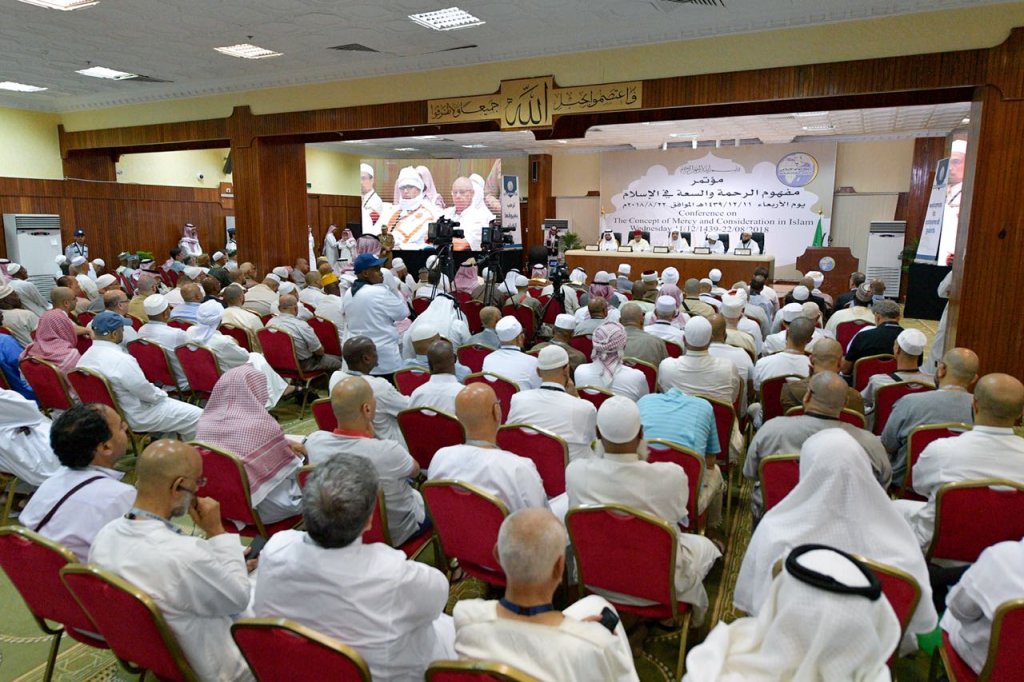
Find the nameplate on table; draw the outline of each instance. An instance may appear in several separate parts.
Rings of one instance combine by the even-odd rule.
[[[660,254],[669,253],[669,247],[665,246],[653,246],[653,253]]]
[[[617,252],[623,253],[622,252],[630,253],[634,252],[632,246],[620,246],[617,248]]]
[[[593,252],[599,251],[600,249],[599,245],[595,244],[588,244],[584,246],[584,250],[586,251]]]
[[[748,248],[736,248],[733,252],[734,255],[741,256],[748,256],[752,255],[752,249]]]
[[[696,247],[691,251],[696,255],[710,255],[711,253],[710,248],[706,247]]]

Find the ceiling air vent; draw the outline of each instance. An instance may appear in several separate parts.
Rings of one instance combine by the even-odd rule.
[[[661,0],[664,2],[679,4],[692,4],[710,6],[718,6],[725,7],[725,3],[724,0]]]
[[[327,48],[331,50],[341,51],[356,52],[379,53],[379,51],[370,47],[356,43],[349,44],[341,45]]]

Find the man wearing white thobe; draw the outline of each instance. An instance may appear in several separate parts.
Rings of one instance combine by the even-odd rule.
[[[19,297],[24,308],[38,317],[51,308],[51,304],[44,299],[40,291],[32,282],[28,281],[28,273],[24,266],[17,263],[12,263],[7,266],[7,271],[11,278],[8,283]]]
[[[167,324],[171,314],[170,308],[165,296],[158,294],[153,294],[144,301],[144,309],[149,321],[138,329],[138,338],[157,344],[163,349],[176,380],[177,388],[181,390],[189,390],[189,384],[175,350],[188,342],[188,336],[184,330]]]
[[[128,440],[124,424],[118,414],[108,406],[96,404],[84,405],[78,404],[62,414],[52,426],[53,440],[57,456],[63,466],[36,490],[19,517],[20,524],[66,547],[83,563],[87,562],[89,550],[96,535],[104,525],[128,512],[132,507],[136,493],[135,488],[122,482],[123,473],[111,467],[125,455]]]
[[[619,245],[611,230],[606,230],[602,232],[599,242],[599,251],[617,251]]]
[[[654,314],[655,322],[644,327],[644,332],[676,344],[682,347],[684,343],[682,329],[672,323],[678,316],[678,305],[672,296],[660,296],[656,299]]]
[[[726,252],[723,242],[719,238],[719,234],[716,232],[709,232],[706,236],[706,242],[705,246],[710,249],[712,254],[725,254]]]
[[[93,319],[93,330],[97,336],[94,343],[81,357],[77,366],[94,371],[107,379],[131,429],[136,432],[144,433],[176,434],[183,440],[191,440],[194,436],[202,411],[200,407],[169,398],[165,392],[149,383],[136,360],[119,346],[123,335],[123,326],[131,324],[115,313],[107,311]]]
[[[241,328],[247,331],[254,350],[259,348],[257,333],[264,328],[261,318],[243,307],[246,301],[246,290],[238,284],[233,284],[222,291],[222,301],[225,307],[222,324]]]
[[[371,372],[377,375],[391,375],[402,366],[399,335],[394,323],[407,319],[409,312],[408,306],[401,297],[383,284],[383,276],[380,268],[386,261],[369,254],[362,254],[355,259],[353,266],[358,281],[343,296],[343,307],[345,312],[346,338],[353,336],[365,336],[374,342],[378,355],[378,364]]]
[[[632,233],[632,238],[626,245],[630,246],[634,252],[647,252],[651,251],[651,246],[648,240],[643,237],[642,231],[637,230]]]
[[[456,396],[465,388],[456,377],[456,355],[450,342],[442,339],[432,343],[427,350],[427,358],[430,375],[429,380],[415,389],[409,399],[409,407],[414,408],[428,408],[441,411],[450,415],[455,415]]]
[[[668,358],[659,365],[658,374],[658,383],[664,389],[675,387],[689,395],[702,395],[731,404],[735,403],[742,383],[735,367],[730,361],[710,355],[707,350],[710,345],[712,336],[712,327],[708,319],[701,316],[694,316],[684,326],[684,336],[686,347],[686,354],[678,358]]]
[[[370,527],[379,481],[371,462],[354,454],[338,454],[318,466],[307,482],[304,495],[305,531],[289,530],[275,534],[262,551],[253,607],[256,618],[288,618],[352,646],[365,660],[374,678],[399,682],[419,682],[432,660],[450,658],[454,656],[454,622],[444,611],[448,598],[448,581],[438,569],[406,558],[404,553],[380,543],[364,544],[361,534]]]
[[[483,371],[496,374],[517,384],[520,390],[527,390],[540,387],[541,380],[536,371],[537,358],[522,351],[525,338],[522,326],[515,317],[505,316],[499,320],[494,328],[502,344],[499,349],[487,355],[484,360]]]
[[[598,412],[597,425],[600,432],[600,447],[597,457],[572,462],[566,470],[566,487],[571,509],[585,505],[620,504],[654,515],[668,524],[677,536],[678,544],[675,578],[676,598],[693,606],[695,623],[702,624],[708,605],[708,597],[702,581],[721,554],[709,539],[701,535],[678,532],[677,524],[687,518],[688,485],[685,471],[674,463],[647,463],[638,453],[646,451],[639,409],[634,402],[617,395],[605,401]],[[608,593],[617,601],[638,605],[649,603],[636,597]]]
[[[734,254],[737,249],[750,249],[750,255],[757,256],[762,255],[762,250],[758,243],[752,239],[752,233],[746,231],[741,233],[739,240],[731,247],[730,252]]]
[[[329,382],[329,392],[333,390],[338,383],[350,377],[357,376],[362,378],[370,385],[376,404],[375,412],[372,422],[375,437],[380,440],[396,442],[406,449],[407,445],[397,420],[397,415],[402,411],[411,407],[410,398],[399,392],[391,382],[386,379],[368,374],[378,363],[377,351],[373,342],[366,336],[356,336],[348,339],[343,348],[346,369],[338,370],[331,375]]]
[[[562,438],[567,444],[569,461],[586,458],[592,456],[591,444],[596,436],[596,409],[593,404],[577,396],[570,375],[570,362],[568,354],[562,347],[552,344],[544,347],[538,355],[537,371],[542,381],[539,388],[519,392],[512,396],[511,407],[506,424],[528,424],[548,431]]]
[[[33,487],[38,486],[60,471],[60,463],[51,449],[50,442],[51,421],[41,414],[35,402],[28,400],[15,391],[0,389],[0,469],[16,475],[18,479]]]

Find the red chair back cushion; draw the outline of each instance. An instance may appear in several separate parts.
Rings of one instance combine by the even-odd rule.
[[[577,389],[579,397],[590,402],[598,409],[607,400],[613,396],[598,390],[583,387],[579,387]]]
[[[114,396],[109,391],[105,382],[100,378],[76,369],[71,371],[68,375],[69,381],[80,399],[84,403],[101,403],[114,409],[118,409]]]
[[[191,389],[195,393],[209,396],[220,377],[220,373],[215,356],[209,349],[189,344],[175,348],[175,353],[183,369]]]
[[[325,398],[314,401],[312,405],[312,412],[317,425],[318,429],[325,431],[332,431],[337,428],[337,420],[335,415],[329,398]]]
[[[643,373],[647,383],[649,392],[654,393],[656,389],[657,379],[657,369],[645,363],[636,361],[634,358],[625,358],[623,364],[628,367],[639,370]]]
[[[502,423],[506,420],[511,408],[511,402],[512,396],[519,391],[518,385],[494,375],[480,375],[482,376],[468,377],[465,381],[465,385],[484,382],[493,389],[501,405],[502,413]]]
[[[413,298],[412,303],[412,308],[414,312],[418,315],[423,313],[429,306],[431,301],[427,298],[419,297],[421,298]]]
[[[77,336],[76,347],[80,354],[84,354],[92,346],[93,340],[88,335]]]
[[[698,515],[697,506],[700,482],[703,474],[704,463],[702,458],[690,456],[675,450],[665,444],[648,442],[649,454],[648,462],[670,462],[682,467],[687,476],[688,494],[687,505],[688,523],[687,528],[693,529],[697,526]]]
[[[460,347],[457,352],[459,362],[475,373],[483,371],[483,364],[484,360],[493,350],[487,347],[474,344]]]
[[[147,380],[152,383],[162,386],[177,388],[177,382],[169,365],[168,359],[163,348],[155,343],[140,340],[128,343],[128,351],[138,362]]]
[[[996,660],[992,663],[990,680],[1006,680],[1015,679],[1024,669],[1024,607],[1017,607],[1003,617],[999,642],[996,651]]]
[[[717,434],[719,442],[720,452],[717,458],[720,464],[728,465],[728,461],[729,445],[731,440],[735,418],[735,413],[731,406],[715,401],[709,401],[713,409]]]
[[[503,586],[505,582],[504,574],[493,553],[500,527],[505,517],[504,512],[489,500],[457,484],[425,485],[422,493],[441,542],[444,555],[449,558],[456,558],[468,572],[477,571],[489,575],[496,584]],[[472,519],[472,523],[467,523],[466,519]]]
[[[337,328],[333,322],[322,318],[314,317],[307,321],[314,331],[323,348],[324,352],[329,355],[342,356],[342,350]]]
[[[845,352],[854,336],[864,327],[871,324],[865,320],[851,320],[838,325],[836,329],[836,338]]]
[[[429,371],[420,369],[413,368],[408,371],[399,371],[395,373],[394,380],[397,388],[402,395],[410,396],[415,389],[429,381],[430,376]]]
[[[500,448],[529,459],[534,462],[541,477],[546,494],[549,498],[565,493],[566,446],[556,438],[542,432],[518,426],[500,428],[497,435],[497,443]]]
[[[213,498],[220,503],[221,516],[229,532],[238,527],[227,520],[232,519],[248,524],[255,524],[255,518],[247,501],[246,490],[248,485],[247,481],[243,481],[241,474],[233,459],[222,454],[199,447],[198,449],[203,461],[203,474],[208,482],[198,490],[198,495]]]
[[[423,409],[414,409],[401,412],[398,416],[398,423],[405,439],[410,453],[423,470],[427,470],[435,453],[441,448],[464,443],[465,433],[460,422],[454,417],[431,410]]]
[[[784,414],[784,410],[781,402],[781,391],[788,378],[784,377],[776,377],[762,382],[761,389],[763,422],[766,422],[770,419]]]
[[[917,383],[902,383],[880,387],[875,397],[875,418],[873,432],[877,435],[881,435],[897,401],[904,396],[934,390],[933,387]]]
[[[326,647],[286,628],[247,627],[240,625],[232,628],[232,635],[258,680],[330,680],[338,682],[360,682],[364,679],[360,667],[344,654]]]
[[[677,343],[670,341],[665,340],[667,355],[672,358],[676,358],[680,357],[684,354],[684,350],[682,346]]]
[[[557,298],[552,297],[548,298],[542,322],[549,325],[554,325],[555,319],[558,315],[564,312],[563,307]],[[545,303],[543,299],[541,303]]]
[[[884,373],[891,373],[895,371],[897,367],[895,358],[891,356],[880,358],[867,358],[857,361],[854,368],[854,388],[859,392],[865,389],[872,375]]]
[[[180,320],[176,320],[172,319],[167,322],[168,326],[180,329],[186,331],[193,325],[191,322]]]
[[[269,329],[262,329],[257,334],[265,358],[272,368],[285,374],[293,376],[299,373],[299,368],[297,364],[293,343],[291,338],[287,333]]]
[[[763,468],[762,494],[763,502],[763,511],[766,512],[785,497],[799,483],[799,459],[777,461],[766,461]]]
[[[981,552],[988,547],[1002,541],[1019,541],[1024,535],[1024,490],[986,487],[948,489],[942,493],[940,501],[937,505],[936,534],[932,541],[931,558],[972,562],[976,561]]]
[[[592,338],[588,335],[582,335],[580,336],[573,336],[570,341],[570,345],[574,348],[578,350],[590,361],[591,359],[593,348]]]
[[[22,373],[34,392],[41,405],[46,409],[67,410],[74,405],[68,394],[65,380],[56,367],[44,361],[29,357],[18,363]]]
[[[251,345],[248,333],[245,329],[229,325],[221,325],[218,330],[221,333],[234,339],[238,345],[248,351],[252,351]]]
[[[474,300],[469,300],[461,304],[461,309],[466,318],[471,333],[475,334],[483,330],[483,326],[480,317],[480,312],[484,306],[482,302]]]
[[[519,321],[523,328],[523,332],[528,343],[532,341],[536,333],[535,324],[535,319],[533,309],[524,305],[513,308],[511,314]]]

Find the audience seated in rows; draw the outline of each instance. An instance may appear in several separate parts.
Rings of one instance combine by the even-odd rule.
[[[536,372],[537,358],[524,352],[525,334],[522,325],[515,317],[505,316],[500,319],[495,328],[501,344],[500,348],[485,356],[482,371],[496,374],[517,384],[521,391],[540,387],[540,379]]]
[[[636,401],[651,391],[643,371],[624,365],[625,351],[628,340],[627,332],[620,323],[608,320],[604,322],[596,328],[592,336],[593,348],[590,363],[581,364],[574,373],[575,384],[579,386],[595,386]]]
[[[430,371],[430,377],[427,382],[417,387],[408,398],[409,408],[428,408],[454,415],[456,397],[463,387],[456,375],[457,358],[451,343],[447,339],[433,341],[427,351],[428,367]]]

